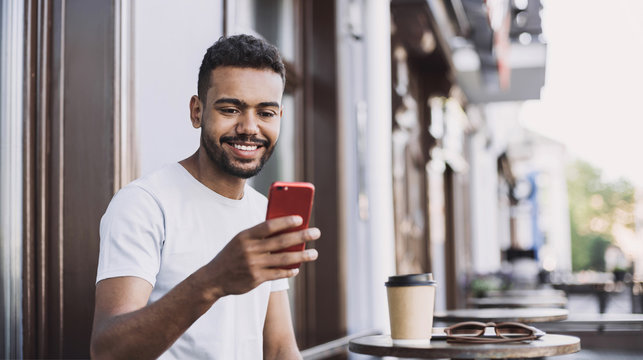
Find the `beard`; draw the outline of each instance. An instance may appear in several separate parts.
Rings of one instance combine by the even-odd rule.
[[[201,132],[201,141],[210,160],[227,174],[244,179],[252,177],[259,173],[274,151],[274,145],[270,145],[270,141],[259,139],[253,136],[223,136],[218,142],[214,139],[206,135],[207,132],[204,126]],[[222,143],[231,141],[237,141],[252,142],[265,147],[266,150],[259,160],[259,162],[256,166],[248,168],[244,167],[238,164],[248,164],[256,160],[254,159],[234,159],[223,150]]]

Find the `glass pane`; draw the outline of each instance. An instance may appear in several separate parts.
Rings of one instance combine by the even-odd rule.
[[[283,110],[284,108],[279,138],[274,151],[270,159],[258,175],[249,180],[249,184],[258,191],[267,196],[270,185],[275,181],[296,181],[295,162],[296,145],[295,136],[296,131],[294,118],[295,104],[294,97],[290,94],[285,94],[282,100]],[[294,324],[296,321],[294,307],[295,306],[294,289],[295,285],[294,278],[288,278],[290,289],[288,293],[291,310],[291,315]]]
[[[274,44],[279,48],[282,55],[286,60],[294,61],[294,17],[293,0],[261,0],[256,2],[255,12],[254,16],[255,20],[255,29],[260,34],[268,41]]]
[[[295,24],[294,7],[294,0],[241,0],[234,3],[234,26],[233,33],[252,33],[257,34],[278,47],[285,61],[294,61]]]
[[[502,335],[505,336],[523,336],[530,335],[534,332],[533,331],[527,328],[514,325],[511,325],[507,324],[505,325],[497,326],[496,329],[497,333]]]
[[[295,181],[295,155],[296,151],[294,111],[294,99],[292,95],[288,94],[284,94],[282,101],[284,111],[281,122],[281,126],[279,138],[276,147],[272,156],[258,175],[250,180],[250,184],[258,191],[267,196],[270,184],[275,181]]]
[[[455,327],[451,329],[450,330],[451,335],[460,336],[476,336],[481,334],[484,332],[485,328],[484,326],[468,324],[469,325],[463,325]]]

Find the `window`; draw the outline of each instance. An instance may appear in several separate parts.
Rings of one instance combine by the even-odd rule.
[[[296,44],[298,40],[295,30],[296,24],[296,5],[295,0],[241,0],[226,2],[226,35],[243,33],[261,37],[278,48],[286,67],[287,76],[285,92],[282,101],[283,114],[278,142],[273,154],[260,173],[249,181],[250,186],[267,196],[270,185],[274,181],[299,181],[303,180],[298,174],[303,173],[301,161],[302,147],[300,140],[303,126],[298,115],[302,106],[298,93],[302,91],[301,87],[294,78],[298,78]],[[288,292],[291,308],[291,315],[297,328],[297,324],[295,290],[297,281],[291,277],[289,283],[292,290]]]
[[[228,1],[226,5],[228,8],[228,29],[226,29],[228,34],[237,34],[244,33],[258,35],[279,48],[283,57],[286,62],[293,62],[296,60],[295,51],[296,36],[295,29],[295,7],[294,0],[240,0],[236,1]]]

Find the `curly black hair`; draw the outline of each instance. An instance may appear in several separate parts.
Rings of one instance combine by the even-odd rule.
[[[244,67],[258,69],[269,69],[280,75],[285,85],[285,68],[278,50],[275,46],[270,44],[264,40],[248,35],[243,34],[226,37],[224,36],[220,38],[206,51],[201,64],[198,77],[198,97],[204,102],[210,85],[210,75],[213,70],[220,66],[227,66]]]

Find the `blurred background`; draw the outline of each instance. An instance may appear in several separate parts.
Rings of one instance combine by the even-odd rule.
[[[643,80],[643,2],[632,0],[372,0],[195,0],[191,1],[113,0],[4,0],[0,9],[0,89],[0,252],[1,358],[88,358],[98,249],[98,223],[111,197],[125,184],[167,163],[187,158],[198,146],[199,132],[190,126],[188,104],[196,90],[198,69],[205,50],[221,36],[242,33],[257,35],[280,47],[287,69],[283,124],[277,150],[261,174],[250,182],[264,194],[272,181],[313,181],[317,189],[312,223],[322,230],[319,261],[305,265],[290,287],[292,313],[300,349],[309,349],[365,331],[388,332],[388,313],[384,283],[389,275],[432,272],[439,284],[436,312],[473,307],[476,300],[504,290],[561,290],[570,314],[632,314],[643,313],[643,171],[636,154],[643,154],[641,96]],[[328,351],[327,356],[348,357],[345,347]],[[313,350],[307,359],[324,357]]]

